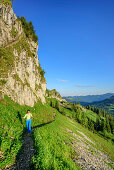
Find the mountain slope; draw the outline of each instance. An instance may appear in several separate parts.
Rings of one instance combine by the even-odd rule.
[[[110,97],[114,95],[114,93],[105,93],[107,94],[98,95],[94,95],[80,96],[74,96],[62,97],[69,102],[75,103],[79,103],[83,105],[85,105],[87,103],[95,102],[96,101],[100,101]]]
[[[74,170],[83,168],[87,169],[94,168],[100,169],[101,168],[108,169],[112,169],[113,164],[112,160],[114,159],[113,154],[114,145],[112,140],[110,139],[105,140],[104,138],[95,133],[94,133],[83,126],[79,123],[72,119],[70,115],[74,113],[70,109],[66,109],[67,116],[63,115],[54,108],[50,107],[50,100],[56,103],[56,99],[48,98],[46,104],[44,105],[39,101],[34,107],[22,106],[18,104],[13,102],[10,98],[6,97],[0,101],[0,117],[2,121],[0,121],[0,140],[1,144],[0,153],[0,168],[10,167],[15,161],[17,155],[18,155],[17,164],[21,161],[22,165],[26,165],[20,160],[23,159],[20,151],[26,148],[22,148],[22,142],[25,138],[29,140],[30,136],[27,137],[25,131],[26,126],[25,122],[22,118],[26,112],[27,109],[30,109],[32,114],[34,118],[32,121],[32,137],[34,141],[34,150],[34,154],[33,158],[29,161],[31,165],[29,166],[33,169],[44,169],[48,167],[48,169],[74,169]],[[30,153],[26,150],[26,154]],[[29,155],[26,155],[27,160]],[[52,116],[56,114],[55,118]],[[48,124],[51,120],[53,122]]]
[[[96,106],[102,109],[106,110],[106,111],[114,116],[114,96],[111,97],[106,99],[102,101],[96,102],[91,103],[90,105],[92,106]]]
[[[57,89],[49,90],[47,88],[46,93],[46,97],[51,98],[55,98],[60,101],[63,102],[61,101],[66,102],[66,100],[62,98],[60,94],[58,94],[60,93],[55,90]]]
[[[62,115],[58,112],[55,109],[54,111],[56,114],[55,121],[50,124],[47,124],[47,125],[35,130],[34,133],[36,153],[33,159],[33,163],[35,168],[37,169],[41,169],[47,167],[47,169],[71,169],[75,170],[83,168],[84,169],[113,169],[108,165],[112,166],[113,163],[108,156],[107,153],[109,153],[112,148],[113,150],[112,146],[111,141],[107,141],[95,134],[94,134],[83,127],[79,124]]]

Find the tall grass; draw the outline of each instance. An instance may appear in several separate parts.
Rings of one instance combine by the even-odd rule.
[[[26,130],[26,125],[25,120],[22,119],[22,118],[26,113],[27,110],[30,109],[32,114],[33,114],[32,127],[32,128],[43,123],[47,123],[47,122],[52,120],[52,117],[53,113],[51,108],[48,108],[48,106],[42,105],[41,102],[38,102],[34,107],[22,106],[18,105],[20,104],[15,103],[9,98],[6,95],[5,99],[0,101],[0,159],[0,168],[4,168],[6,165],[10,165],[14,163],[15,159],[15,158],[20,151],[22,144],[22,138],[24,131],[25,128]]]

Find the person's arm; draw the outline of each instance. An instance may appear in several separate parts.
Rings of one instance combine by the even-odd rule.
[[[26,118],[26,114],[23,118],[24,120]]]

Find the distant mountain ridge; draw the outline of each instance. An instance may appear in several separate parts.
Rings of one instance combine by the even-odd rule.
[[[94,102],[89,105],[94,106],[107,110],[106,111],[114,116],[114,96],[110,96],[112,97],[106,99],[102,101],[96,102]]]
[[[98,95],[94,95],[80,96],[67,96],[63,97],[66,101],[74,103],[79,103],[83,105],[86,105],[87,103],[91,103],[104,100],[113,96],[114,96],[114,93],[107,93],[105,94]]]

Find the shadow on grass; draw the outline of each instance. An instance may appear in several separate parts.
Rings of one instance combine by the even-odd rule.
[[[22,124],[23,124],[21,115],[19,111],[17,113],[17,118],[19,118],[19,120],[21,123]]]
[[[37,128],[39,128],[48,124],[52,123],[54,120],[51,121],[46,123],[45,123],[32,127],[32,131]]]
[[[46,123],[43,123],[39,125],[32,127],[32,131],[31,131],[32,133],[30,134],[28,134],[27,129],[24,125],[22,119],[20,112],[17,112],[17,119],[18,117],[20,121],[23,126],[23,130],[20,140],[22,142],[22,146],[18,152],[16,156],[16,163],[15,161],[14,166],[13,164],[11,168],[12,170],[16,169],[14,170],[20,169],[18,170],[22,169],[20,170],[30,169],[34,169],[34,166],[32,162],[32,158],[34,155],[35,154],[34,149],[34,138],[33,133],[35,129],[38,128],[39,128],[48,124],[52,123],[54,120],[51,121]],[[27,152],[25,151],[28,150]]]

